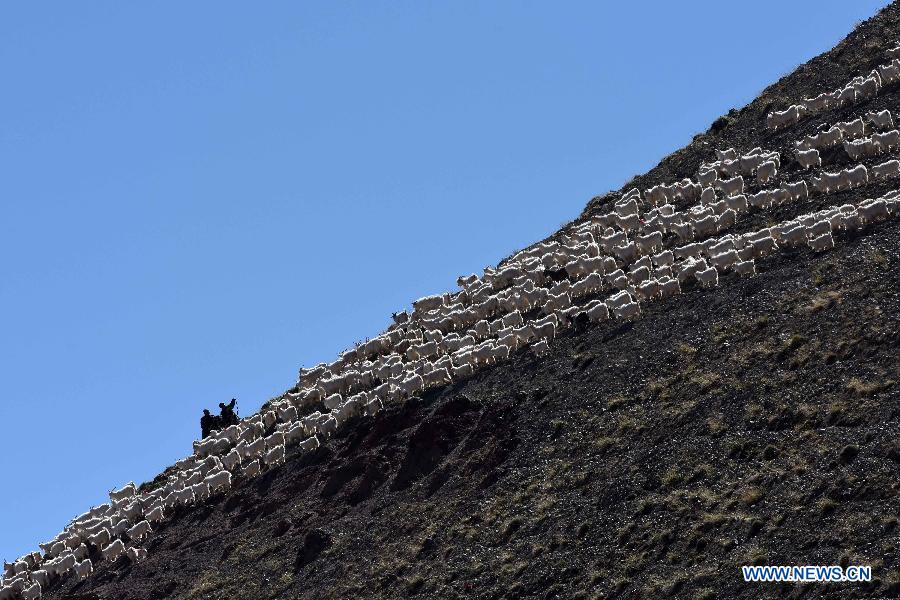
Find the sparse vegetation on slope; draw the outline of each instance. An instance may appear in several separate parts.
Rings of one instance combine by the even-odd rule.
[[[900,390],[900,222],[893,220],[838,237],[837,248],[823,254],[792,249],[758,261],[758,276],[742,279],[730,273],[713,290],[686,286],[682,295],[649,305],[635,322],[612,321],[565,331],[540,359],[525,351],[493,369],[348,424],[322,447],[310,453],[291,452],[285,465],[163,522],[148,540],[149,557],[138,565],[101,563],[87,581],[66,580],[46,598],[194,598],[503,597],[586,598],[617,597],[753,598],[789,595],[832,598],[900,596]],[[788,160],[791,141],[814,130],[815,119],[775,134],[763,130],[765,112],[844,82],[878,63],[897,37],[900,6],[892,5],[833,49],[778,82],[747,107],[718,119],[710,130],[628,185],[642,188],[692,175],[715,148],[761,146],[783,152],[783,177],[795,177],[799,167]],[[866,584],[744,584],[739,566],[750,564],[871,564],[875,580]],[[832,203],[857,202],[897,186],[897,180],[748,215],[735,226],[742,232]],[[900,110],[897,87],[869,103],[828,113],[828,120],[847,119],[869,108]],[[593,215],[621,192],[592,200],[583,216]]]

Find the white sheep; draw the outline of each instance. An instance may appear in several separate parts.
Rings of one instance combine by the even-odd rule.
[[[699,183],[703,186],[712,186],[718,178],[718,172],[712,168],[707,168],[709,169],[702,170],[698,172],[698,179]]]
[[[548,343],[546,339],[542,339],[537,342],[531,346],[531,349],[536,356],[540,357],[546,355],[550,351]]]
[[[724,175],[728,177],[731,177],[739,173],[740,173],[741,169],[739,157],[735,159],[723,161],[718,167],[719,171]]]
[[[892,63],[878,66],[876,70],[881,78],[884,86],[900,80],[900,62],[895,58]]]
[[[238,425],[230,425],[224,429],[219,432],[218,436],[220,439],[224,439],[228,440],[232,444],[237,443],[240,437],[241,430]],[[293,409],[293,406],[289,407]]]
[[[650,269],[646,266],[641,266],[633,270],[628,273],[628,277],[632,284],[637,284],[646,280],[650,278]]]
[[[796,246],[807,241],[807,236],[806,227],[801,223],[788,222],[780,227],[775,229],[778,235],[779,242],[784,245],[791,246]]]
[[[674,262],[674,253],[670,250],[666,250],[651,257],[653,265],[657,267],[667,266],[671,266]]]
[[[87,556],[89,551],[87,547],[84,543],[81,543],[72,550],[72,554],[74,555],[77,560],[82,560],[86,556]]]
[[[272,427],[277,421],[277,416],[275,412],[270,410],[262,414],[262,422],[265,428],[268,429]]]
[[[830,233],[832,230],[832,225],[830,220],[826,219],[822,219],[806,227],[806,236],[811,239],[819,236],[825,233]]]
[[[765,160],[764,157],[758,154],[747,154],[749,155],[744,155],[739,158],[740,171],[745,174],[749,175]]]
[[[203,479],[205,473],[213,468],[205,465],[198,465],[198,468],[192,470],[183,472],[179,474],[179,480],[182,485],[192,485],[199,482]]]
[[[466,363],[467,364],[455,365],[452,369],[453,375],[455,379],[461,379],[466,378],[474,374],[474,368],[472,364]]]
[[[735,262],[732,268],[735,273],[740,276],[750,276],[756,274],[755,261],[751,259],[747,260]]]
[[[857,208],[859,217],[863,224],[868,224],[878,220],[883,220],[890,217],[886,201],[881,198],[876,200],[871,200],[861,203]]]
[[[460,288],[467,289],[479,281],[479,277],[475,274],[471,274],[467,276],[461,276],[457,278],[457,284]]]
[[[726,251],[734,249],[736,246],[734,237],[730,235],[727,235],[720,238],[712,238],[699,245],[703,248],[704,255],[711,256],[719,254]]]
[[[41,587],[39,583],[34,582],[30,585],[26,585],[20,592],[22,600],[38,600],[41,596]]]
[[[87,541],[92,545],[97,548],[101,548],[110,542],[111,538],[110,532],[104,528],[94,534],[89,536]]]
[[[708,263],[722,271],[726,270],[739,260],[736,250],[732,249],[710,257]]]
[[[760,164],[759,168],[756,172],[756,180],[760,183],[766,183],[778,174],[778,171],[775,166],[775,161],[768,160],[765,162]]]
[[[210,496],[210,492],[208,484],[204,480],[191,486],[191,490],[196,502],[200,502],[206,499]]]
[[[648,301],[657,297],[661,292],[661,288],[659,283],[656,279],[651,278],[635,286],[635,296],[640,300]]]
[[[703,237],[710,235],[716,232],[718,228],[718,220],[715,215],[710,215],[692,222],[694,230],[698,236]]]
[[[814,136],[807,136],[797,143],[798,149],[815,149],[822,150],[836,146],[843,142],[844,138],[844,132],[835,125],[830,128]]]
[[[243,467],[242,471],[242,475],[245,477],[250,478],[254,477],[260,473],[261,468],[260,461],[257,459],[250,462]]]
[[[164,517],[164,507],[161,505],[157,505],[152,508],[146,512],[145,517],[149,522],[154,523],[160,522]]]
[[[808,199],[808,187],[805,180],[799,180],[801,181],[790,183],[783,183],[781,188],[789,197],[791,201],[800,201]]]
[[[265,438],[266,442],[266,446],[267,450],[277,446],[285,444],[285,436],[283,431],[276,430],[269,436]]]
[[[30,572],[30,578],[41,586],[42,590],[46,590],[50,585],[50,578],[49,573],[45,570],[37,570]],[[77,563],[75,566],[77,567]]]
[[[735,224],[737,217],[737,212],[731,209],[726,209],[722,214],[716,217],[715,230],[718,232],[731,227]]]
[[[27,562],[21,559],[14,562],[12,570],[14,574],[18,574],[27,572],[29,570],[29,566]]]
[[[83,536],[89,536],[94,534],[103,529],[107,529],[111,527],[113,523],[111,518],[96,518],[98,519],[93,519],[80,526],[75,527],[76,531]],[[56,544],[62,544],[65,548],[67,545],[65,540],[61,540]]]
[[[892,116],[890,111],[885,109],[879,112],[871,111],[867,112],[865,116],[877,129],[884,130],[888,130],[894,127]]]
[[[713,287],[718,285],[718,272],[716,268],[711,266],[706,269],[701,271],[696,271],[694,275],[700,284],[705,287]]]
[[[590,321],[595,323],[607,320],[610,318],[609,308],[606,303],[601,300],[594,300],[584,307],[584,312]]]
[[[624,290],[609,297],[605,302],[608,307],[614,310],[624,305],[633,301],[631,295],[628,291]]]
[[[645,254],[656,251],[662,247],[663,243],[663,236],[661,232],[658,231],[647,235],[639,236],[635,237],[635,243],[641,253]]]
[[[146,559],[149,552],[145,549],[135,547],[131,547],[126,550],[127,555],[131,562],[136,563]]]
[[[241,463],[241,452],[236,448],[232,450],[222,458],[222,463],[224,468],[230,471],[234,471]],[[303,427],[298,424],[298,427]],[[245,444],[247,442],[241,442]]]
[[[816,237],[817,238],[808,239],[808,244],[815,252],[821,252],[830,249],[834,247],[834,241],[831,233],[829,232]]]
[[[654,206],[658,205],[660,203],[665,203],[666,199],[665,193],[661,185],[657,185],[644,191],[644,198],[646,202]]]
[[[109,496],[111,500],[116,502],[131,498],[136,494],[136,487],[134,482],[130,482],[119,490],[109,490]]]
[[[203,462],[199,464],[197,470],[204,476],[211,471],[221,469],[222,465],[221,459],[217,456],[208,456]]]
[[[866,135],[865,121],[860,117],[851,121],[835,123],[837,124],[835,126],[843,132],[845,140],[863,137]]]
[[[878,151],[877,145],[873,141],[872,139],[864,139],[862,140],[844,140],[843,145],[844,149],[848,156],[853,160],[858,160],[861,158],[875,155]]]
[[[286,427],[284,431],[285,443],[291,445],[302,439],[306,434],[306,428],[303,422],[298,421]],[[227,462],[223,459],[223,464],[229,471],[234,472],[237,466],[240,466],[240,456],[238,456],[238,464],[230,468]],[[349,400],[346,404],[341,406],[346,406],[350,404]]]
[[[736,212],[746,212],[748,209],[748,201],[746,196],[742,194],[738,195],[726,197],[723,201],[725,207]]]
[[[827,93],[822,93],[815,97],[810,99],[805,98],[802,104],[806,107],[807,112],[813,113],[814,112],[819,112],[828,109],[832,103],[831,96]]]
[[[626,217],[619,217],[617,214],[615,222],[622,229],[627,231],[637,229],[640,224],[640,218],[637,214],[633,214]]]
[[[174,490],[163,499],[163,505],[170,508],[180,504],[183,505],[192,504],[194,501],[194,497],[193,492],[190,486],[180,489]]]
[[[572,298],[578,298],[601,291],[606,287],[603,276],[599,273],[595,271],[583,279],[575,283],[572,287],[568,295]],[[571,304],[564,306],[560,305],[553,309],[557,312],[567,309]],[[555,311],[549,311],[545,310],[544,313],[548,314]]]
[[[130,525],[128,519],[122,518],[115,524],[110,528],[110,533],[112,537],[117,537],[121,535]]]
[[[423,379],[427,387],[431,387],[449,384],[452,380],[448,368],[440,368],[423,375]]]
[[[849,187],[858,187],[867,184],[869,180],[868,170],[865,165],[860,164],[852,168],[845,170],[846,176],[849,181]]]
[[[621,319],[629,319],[640,315],[640,305],[636,302],[631,301],[618,307],[613,311],[616,318]]]
[[[134,541],[142,539],[152,532],[152,528],[150,524],[147,520],[144,520],[127,530],[126,534],[130,540]]]
[[[762,190],[749,196],[748,201],[751,207],[763,209],[771,207],[773,203],[773,198],[769,190]]]
[[[210,486],[210,493],[217,491],[227,490],[231,488],[232,480],[232,476],[230,472],[225,470],[223,470],[207,476],[204,481]]]
[[[831,173],[823,171],[818,178],[814,177],[811,179],[813,188],[817,191],[827,194],[837,190],[841,189],[842,183],[844,177],[843,172]]]
[[[73,568],[78,579],[81,580],[85,579],[93,573],[93,562],[89,559],[85,558],[85,559],[81,561],[76,563]]]
[[[659,296],[662,298],[666,298],[675,296],[681,293],[680,281],[670,275],[659,277],[658,282],[660,287],[659,292]]]
[[[716,195],[714,187],[705,187],[702,192],[700,200],[701,204],[708,204],[712,203],[716,201]]]
[[[807,150],[797,149],[795,153],[797,161],[803,169],[808,169],[815,166],[821,166],[822,163],[819,151],[816,149],[811,149]]]
[[[320,445],[319,439],[315,436],[312,436],[302,441],[298,446],[301,450],[306,451],[310,451],[315,449],[319,447]],[[377,399],[372,401],[373,403],[377,401]]]
[[[840,106],[856,102],[857,98],[857,90],[852,83],[837,91],[836,103]]]
[[[0,600],[14,600],[15,596],[20,593],[20,588],[7,583],[2,584],[4,585],[0,585]]]
[[[443,306],[445,301],[445,296],[441,295],[433,295],[420,298],[412,303],[415,311],[419,313],[437,309]]]
[[[414,374],[409,376],[398,384],[400,391],[406,396],[410,396],[423,390],[424,390],[424,381],[421,376],[422,375]]]
[[[871,168],[871,176],[876,179],[882,179],[887,178],[900,177],[900,160],[895,159],[876,165]]]
[[[44,567],[48,573],[56,575],[63,575],[73,568],[75,563],[77,562],[74,554],[69,553],[59,557],[52,561],[45,563]]]
[[[628,284],[628,280],[624,273],[621,269],[618,269],[606,275],[606,281],[613,287],[620,289],[624,289]]]
[[[774,111],[768,114],[766,118],[766,123],[768,128],[776,130],[797,123],[806,113],[806,107],[802,105],[793,105],[782,111]]]
[[[716,149],[715,153],[719,162],[723,162],[727,160],[733,160],[738,157],[737,152],[734,148],[729,148],[725,150],[720,150]]]
[[[265,434],[265,428],[261,422],[255,422],[251,423],[247,423],[240,433],[239,440],[249,443]],[[321,399],[321,390],[315,388],[303,395],[304,400],[314,392],[317,400]]]
[[[739,175],[730,179],[717,182],[717,188],[727,196],[742,194],[744,190],[744,181],[742,176]]]
[[[876,70],[875,72],[875,76],[869,76],[862,81],[853,85],[858,99],[870,98],[876,96],[881,86],[881,81]]]
[[[524,322],[521,312],[517,310],[502,317],[501,321],[505,327],[518,326],[522,326]]]
[[[280,407],[276,409],[278,419],[282,422],[286,423],[294,421],[298,418],[298,413],[296,407],[292,405],[285,407]]]
[[[123,542],[121,539],[117,539],[102,549],[102,554],[105,559],[111,562],[116,561],[125,551],[125,547]]]
[[[900,145],[900,131],[896,130],[892,130],[882,133],[874,133],[871,137],[872,144],[876,147],[877,151],[883,153],[897,149]]]
[[[244,459],[252,459],[261,457],[264,452],[265,452],[266,444],[265,438],[261,437],[255,440],[246,446],[246,450],[244,455]]]
[[[637,200],[631,197],[629,200],[618,203],[614,205],[614,210],[619,217],[627,217],[633,215],[637,215],[639,212],[639,208]]]
[[[532,322],[530,326],[535,338],[542,339],[552,339],[555,337],[558,324],[558,320],[555,314],[553,314],[538,320]]]
[[[267,466],[271,466],[284,463],[285,459],[285,445],[281,445],[272,448],[265,453],[264,462]]]

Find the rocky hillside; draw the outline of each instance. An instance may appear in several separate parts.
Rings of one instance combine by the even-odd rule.
[[[89,579],[65,578],[43,595],[52,599],[474,597],[622,598],[900,597],[900,219],[895,217],[854,231],[835,232],[835,248],[821,254],[799,246],[757,260],[753,278],[723,272],[716,288],[686,284],[681,295],[644,305],[639,320],[580,323],[558,335],[542,358],[524,351],[467,379],[387,407],[375,416],[356,417],[316,451],[291,450],[285,464],[255,479],[237,479],[232,490],[164,520],[147,539],[145,561],[98,562]],[[782,153],[779,181],[796,181],[811,176],[793,160],[793,142],[825,123],[853,120],[867,111],[889,109],[900,119],[900,86],[887,87],[875,99],[819,113],[777,133],[765,128],[765,114],[840,86],[886,62],[885,52],[898,42],[900,5],[894,4],[863,24],[837,46],[768,88],[748,106],[717,119],[708,131],[617,192],[591,200],[577,223],[602,213],[627,190],[696,177],[700,163],[715,161],[714,149],[760,147]],[[746,584],[739,569],[746,564],[871,564],[875,581],[865,584]],[[747,213],[736,222],[733,232],[745,232],[832,205],[855,203],[900,188],[900,178]],[[822,153],[823,167],[831,172],[858,163],[837,148]]]

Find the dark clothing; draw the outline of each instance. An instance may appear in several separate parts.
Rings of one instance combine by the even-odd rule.
[[[218,429],[219,417],[214,416],[209,414],[205,414],[207,415],[202,416],[200,422],[202,434],[202,438],[205,439],[211,434],[213,430]]]
[[[233,398],[230,403],[226,405],[224,403],[220,403],[221,413],[221,421],[223,428],[232,425],[237,425],[239,421],[234,409],[236,402]]]

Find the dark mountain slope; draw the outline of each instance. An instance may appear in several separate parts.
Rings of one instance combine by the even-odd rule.
[[[294,455],[287,465],[213,500],[204,508],[177,515],[151,537],[149,559],[135,566],[101,564],[95,576],[82,584],[67,583],[50,598],[246,598],[395,597],[418,593],[425,597],[590,597],[597,593],[651,596],[764,597],[784,592],[837,598],[900,594],[898,534],[900,447],[900,302],[896,275],[900,266],[900,223],[892,222],[865,236],[847,240],[824,259],[804,252],[766,264],[758,278],[731,281],[712,291],[694,290],[666,306],[659,304],[635,324],[608,324],[560,337],[542,361],[525,353],[464,383],[359,421],[312,455]],[[870,585],[782,586],[742,583],[740,564],[833,564],[874,564],[878,581]]]
[[[591,200],[586,207],[582,217],[595,213],[605,203],[631,188],[647,189],[659,183],[674,181],[686,177],[694,177],[701,162],[714,160],[713,149],[733,147],[746,150],[760,145],[768,150],[780,150],[784,161],[792,155],[792,142],[807,134],[814,133],[815,127],[824,120],[831,122],[848,120],[862,114],[859,104],[831,110],[814,118],[808,118],[796,126],[774,134],[765,129],[765,115],[772,110],[781,110],[806,98],[843,86],[855,76],[867,74],[878,65],[887,62],[885,51],[895,46],[900,38],[900,6],[894,3],[872,18],[862,23],[833,49],[812,59],[764,90],[757,98],[743,108],[733,109],[712,123],[707,131],[697,135],[689,145],[671,154],[644,175],[637,176],[620,190]],[[879,96],[866,106],[867,110],[888,108],[894,100],[885,96]],[[698,94],[715,93],[715,90],[698,90]]]
[[[45,598],[349,598],[658,597],[900,597],[900,221],[892,220],[851,235],[836,234],[837,247],[830,252],[786,251],[758,262],[758,276],[746,280],[723,274],[719,287],[708,290],[687,287],[681,297],[650,304],[634,323],[610,322],[561,334],[541,360],[526,352],[450,388],[434,391],[348,425],[317,452],[291,454],[286,465],[164,522],[148,540],[149,557],[143,563],[99,563],[94,576],[79,584],[69,577]],[[876,106],[900,110],[898,87],[866,104],[828,112],[774,136],[762,128],[765,111],[835,87],[881,63],[898,30],[900,7],[895,4],[865,23],[839,45],[766,90],[758,100],[716,122],[714,128],[624,188],[642,188],[692,175],[720,147],[781,149],[785,182],[800,177],[788,154],[789,143],[822,122],[846,120]],[[744,584],[740,564],[872,564],[876,580],[869,584]],[[898,180],[747,215],[734,229],[744,231],[829,204],[857,201],[899,186]],[[592,214],[620,192],[592,200],[584,214]]]

